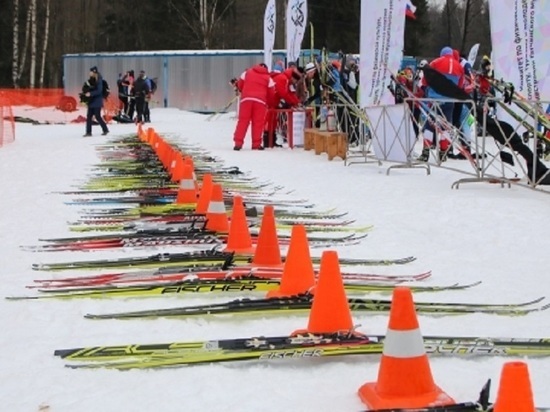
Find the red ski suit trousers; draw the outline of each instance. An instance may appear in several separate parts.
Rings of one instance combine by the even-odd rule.
[[[236,146],[242,147],[249,125],[251,125],[252,148],[256,148],[262,145],[262,138],[267,111],[267,107],[266,104],[257,100],[250,99],[246,99],[240,102],[239,108],[238,119],[233,139]]]

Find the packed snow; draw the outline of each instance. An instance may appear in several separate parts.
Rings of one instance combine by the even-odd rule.
[[[487,183],[466,184],[451,190],[452,183],[465,176],[457,171],[434,167],[428,176],[423,169],[397,169],[386,175],[389,163],[345,165],[339,158],[329,162],[324,154],[319,156],[297,147],[251,151],[249,135],[241,152],[233,151],[234,114],[230,113],[207,120],[207,116],[171,109],[152,109],[152,123],[147,125],[176,145],[200,147],[223,160],[225,166],[236,166],[261,181],[284,187],[290,198],[308,199],[319,210],[336,209],[355,221],[354,225],[375,225],[369,236],[358,245],[336,248],[340,257],[389,258],[415,256],[418,260],[402,266],[367,267],[362,271],[385,274],[413,274],[431,270],[434,275],[421,284],[442,285],[483,281],[469,290],[416,294],[416,301],[517,303],[549,294],[549,195],[518,186],[509,188]],[[212,296],[204,295],[138,299],[0,300],[1,333],[0,338],[0,409],[6,411],[49,410],[53,412],[120,411],[357,411],[365,409],[356,392],[363,383],[376,380],[379,358],[364,356],[272,362],[247,362],[205,365],[162,370],[74,370],[64,367],[64,361],[53,356],[54,349],[89,346],[286,335],[307,325],[307,315],[115,321],[94,321],[83,318],[86,313],[102,313],[218,302],[245,296]],[[20,246],[40,244],[39,239],[76,235],[69,231],[68,222],[78,219],[83,207],[64,204],[77,197],[57,193],[78,187],[88,179],[99,160],[97,147],[118,137],[137,133],[134,124],[110,124],[110,135],[103,138],[97,125],[92,138],[83,138],[84,124],[65,123],[79,114],[60,114],[51,109],[15,108],[18,115],[55,124],[39,125],[16,123],[16,142],[0,147],[0,207],[1,293],[3,297],[35,294],[27,287],[34,279],[98,273],[91,271],[45,273],[31,270],[31,263],[97,259],[107,257],[138,256],[185,250],[178,248],[77,252],[35,253],[22,250]],[[517,317],[476,314],[464,316],[419,316],[422,334],[503,337],[549,337],[550,310]],[[475,400],[486,379],[493,379],[493,400],[503,364],[512,358],[490,357],[433,357],[430,362],[436,383],[459,402]],[[528,361],[536,405],[550,406],[548,359],[533,358]],[[355,314],[353,319],[362,333],[385,334],[388,318],[386,314]],[[449,160],[446,164],[467,170],[467,161]],[[312,255],[320,255],[322,250],[312,248]]]

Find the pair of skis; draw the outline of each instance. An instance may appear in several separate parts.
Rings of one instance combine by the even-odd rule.
[[[27,288],[56,289],[98,286],[128,286],[140,283],[165,283],[191,279],[211,280],[220,279],[240,279],[251,275],[265,279],[281,279],[284,268],[257,267],[251,265],[235,266],[229,260],[222,264],[211,265],[184,266],[154,270],[143,270],[132,272],[111,273],[86,276],[58,278],[52,279],[39,279],[34,281],[35,285]],[[431,277],[431,271],[412,275],[388,275],[354,272],[344,272],[340,274],[344,281],[360,281],[395,285],[406,282],[421,281]]]
[[[84,317],[91,319],[139,319],[164,317],[169,318],[184,318],[197,316],[226,315],[252,316],[257,315],[263,316],[267,314],[286,315],[309,312],[314,298],[309,294],[283,298],[261,299],[240,299],[223,303],[182,307],[102,314],[88,314]],[[541,298],[516,304],[464,303],[432,302],[415,302],[416,313],[428,315],[456,315],[476,313],[492,314],[510,316],[518,316],[549,309],[550,305],[534,306],[545,298]],[[352,312],[387,313],[391,306],[391,300],[351,298],[347,301]]]
[[[75,368],[109,368],[122,370],[175,367],[187,365],[224,362],[261,361],[294,361],[298,359],[331,357],[355,355],[382,355],[385,335],[366,335],[354,331],[322,335],[306,333],[299,333],[289,336],[240,338],[203,341],[141,344],[129,344],[113,346],[95,346],[55,350],[54,355],[71,362],[68,366]],[[423,338],[426,352],[431,355],[466,357],[471,356],[550,356],[550,338],[504,338],[448,336],[427,336]]]
[[[110,259],[102,259],[87,261],[80,261],[49,263],[33,264],[32,270],[55,271],[85,269],[126,268],[130,267],[137,268],[153,268],[157,269],[169,267],[195,265],[199,263],[208,264],[222,264],[228,261],[237,264],[247,264],[251,262],[251,257],[247,256],[238,256],[231,253],[223,252],[214,249],[194,252],[172,253],[161,253],[148,256]],[[373,266],[400,265],[409,263],[417,259],[412,256],[401,258],[378,259],[358,258],[340,258],[339,261],[342,266]],[[320,263],[320,257],[312,257],[312,261],[315,265]]]
[[[194,294],[200,293],[255,292],[260,292],[264,293],[278,289],[280,285],[280,279],[263,279],[250,276],[237,279],[209,280],[198,280],[194,279],[163,283],[146,283],[129,286],[94,286],[67,288],[61,290],[39,289],[41,295],[21,297],[9,297],[8,299],[13,300],[54,298],[59,299],[84,298],[101,298],[120,297],[124,298],[158,296]],[[375,283],[348,282],[343,285],[347,293],[363,294],[369,292],[392,293],[394,285]],[[413,293],[465,290],[480,285],[481,281],[465,284],[454,284],[442,286],[408,286]]]

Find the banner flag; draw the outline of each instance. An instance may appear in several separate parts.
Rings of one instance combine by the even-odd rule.
[[[396,73],[400,68],[403,54],[404,40],[404,34],[407,4],[406,0],[361,0],[360,64],[360,103],[362,107],[393,104],[395,99],[388,89],[391,73]]]
[[[288,3],[286,13],[286,38],[287,62],[296,62],[300,55],[302,41],[304,36],[307,23],[308,9],[307,0],[289,0]]]
[[[273,65],[272,58],[275,38],[276,18],[276,7],[275,0],[268,0],[265,11],[264,16],[264,62],[271,71]]]
[[[492,61],[495,77],[513,83],[516,90],[529,100],[550,100],[550,12],[550,0],[489,0],[491,34],[493,57]]]
[[[472,67],[473,69],[476,60],[480,45],[480,43],[477,43],[473,45],[470,50],[467,59],[468,61]]]

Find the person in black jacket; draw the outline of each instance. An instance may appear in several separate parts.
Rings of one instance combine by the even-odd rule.
[[[138,77],[134,83],[134,88],[135,103],[137,114],[136,123],[143,123],[144,119],[143,117],[144,113],[145,105],[145,101],[146,97],[150,95],[149,85],[145,77],[145,71],[141,70]]]
[[[92,131],[93,117],[98,122],[102,129],[102,135],[107,135],[109,131],[107,126],[101,115],[101,110],[103,106],[103,79],[96,66],[90,68],[90,76],[88,83],[90,86],[89,90],[83,94],[87,101],[88,110],[87,108],[86,132],[85,132],[84,137],[88,137],[92,136]]]

